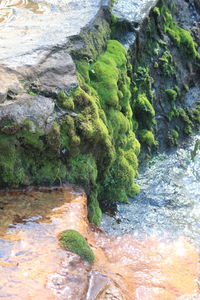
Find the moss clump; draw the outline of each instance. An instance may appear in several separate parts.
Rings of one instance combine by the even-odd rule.
[[[120,68],[125,68],[126,62],[126,51],[124,47],[120,43],[116,41],[108,41],[107,48],[106,52],[98,58],[97,62],[93,65],[90,71],[91,84],[97,92],[101,100],[102,106],[111,106],[117,108],[119,104],[118,91],[118,81],[120,74]]]
[[[134,180],[137,170],[137,166],[138,164],[136,155],[130,151],[130,153],[121,150],[118,154],[117,158],[111,167],[107,176],[104,182],[102,194],[105,196],[108,202],[115,202],[113,201],[122,202],[128,202],[127,195],[135,195],[139,192],[139,188],[134,184]]]
[[[171,101],[175,101],[178,95],[176,91],[173,89],[166,89],[165,91],[167,95],[169,100]]]
[[[63,232],[62,232],[60,240],[62,245],[68,250],[79,255],[82,259],[87,261],[91,264],[93,264],[95,258],[92,250],[87,242],[83,236],[78,232],[74,230],[67,230]]]
[[[153,10],[154,14],[158,16],[160,16],[160,11],[159,7],[155,7]]]
[[[66,178],[68,182],[72,183],[76,183],[81,185],[85,187],[86,191],[90,191],[92,186],[94,186],[96,182],[98,173],[96,163],[94,159],[91,154],[78,154],[80,155],[74,157],[70,159],[68,163],[69,167],[68,172]]]
[[[101,208],[100,210],[98,199],[97,201],[98,194],[97,190],[95,190],[91,192],[89,197],[88,214],[88,218],[90,222],[96,224],[96,225],[100,225],[101,220],[102,216]]]
[[[189,117],[189,116],[184,109],[180,109],[179,108],[178,113],[180,119],[184,124],[183,133],[186,135],[190,135],[192,132],[193,124]]]
[[[196,59],[200,60],[200,55],[197,50],[197,45],[193,39],[189,31],[186,30],[178,26],[173,19],[172,15],[170,11],[166,5],[163,5],[161,9],[161,15],[163,16],[165,23],[164,27],[164,31],[169,34],[169,35],[179,48],[180,48],[184,51],[188,58]]]
[[[23,182],[25,178],[25,174],[20,157],[19,152],[19,145],[17,141],[14,137],[10,137],[5,135],[0,135],[0,182],[4,184],[5,185],[15,187],[22,183],[24,183]]]
[[[83,62],[82,66],[78,63],[78,67],[81,72],[81,77],[82,89],[74,93],[74,102],[76,107],[78,107],[81,113],[78,117],[76,123],[80,131],[80,135],[90,144],[90,150],[94,149],[93,156],[96,160],[98,172],[97,182],[99,186],[98,193],[95,186],[90,198],[88,210],[88,214],[90,221],[99,224],[101,214],[98,203],[96,199],[100,202],[127,201],[127,194],[135,195],[140,189],[134,183],[134,177],[137,172],[138,164],[137,157],[140,151],[140,145],[136,138],[134,133],[132,117],[133,113],[130,104],[131,97],[130,86],[130,79],[127,74],[128,70],[127,61],[127,54],[125,49],[118,41],[110,40],[108,42],[106,51],[98,58],[96,62],[89,64]],[[104,153],[107,153],[107,158],[98,150],[102,149]],[[134,153],[130,155],[131,150]],[[98,148],[94,147],[98,144]]]
[[[172,56],[169,50],[165,50],[162,55],[159,59],[159,65],[161,69],[165,76],[171,77],[175,75],[175,64]]]
[[[152,87],[153,79],[150,74],[150,70],[149,67],[143,66],[143,64],[139,64],[136,69],[136,72],[133,74],[133,78],[136,90],[136,96],[138,92],[138,94],[145,93],[146,95],[150,100],[151,101],[153,97],[152,91]]]
[[[194,148],[191,152],[191,159],[194,161],[195,158],[199,149],[200,144],[200,140],[198,138],[195,142]]]
[[[151,147],[152,146],[157,146],[158,144],[154,137],[153,133],[151,131],[144,129],[138,132],[139,136],[140,139],[143,144],[144,142],[147,146]]]
[[[170,133],[168,139],[169,137],[169,142],[173,145],[177,145],[177,141],[179,137],[179,133],[174,129],[170,130]]]
[[[67,97],[67,96],[64,92],[60,92],[57,97],[57,102],[59,106],[67,110],[72,110],[73,112],[74,108],[74,104],[73,99],[72,97]]]
[[[155,113],[154,109],[152,105],[145,94],[138,94],[136,101],[135,99],[134,108],[134,113],[137,120],[139,120],[141,126],[144,128],[150,129],[153,123],[155,115]]]

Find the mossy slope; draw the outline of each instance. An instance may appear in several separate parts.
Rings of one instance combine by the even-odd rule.
[[[137,173],[138,163],[137,157],[140,151],[140,145],[135,136],[133,114],[131,106],[130,78],[127,74],[127,54],[125,49],[118,41],[110,40],[107,44],[107,49],[94,63],[87,60],[77,60],[77,67],[79,74],[79,87],[73,90],[70,95],[60,92],[56,101],[58,107],[67,113],[53,125],[52,130],[47,134],[42,133],[34,123],[28,120],[18,127],[13,122],[1,124],[0,173],[1,186],[13,187],[25,184],[50,184],[65,181],[82,185],[89,196],[89,219],[99,225],[101,217],[101,212],[99,204],[120,201],[127,202],[127,195],[133,196],[137,194],[139,189],[134,183],[134,178]]]

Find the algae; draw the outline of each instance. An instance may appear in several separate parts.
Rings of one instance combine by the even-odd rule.
[[[91,264],[93,264],[95,258],[92,250],[84,237],[78,232],[74,230],[67,230],[63,232],[62,232],[60,240],[62,245],[68,250],[79,255],[82,259],[87,261]]]

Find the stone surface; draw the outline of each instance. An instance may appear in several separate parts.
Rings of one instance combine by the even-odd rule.
[[[110,284],[106,290],[98,297],[97,296],[97,300],[125,300],[125,298],[120,291],[119,288],[117,288],[114,284]]]
[[[90,268],[88,263],[81,260],[81,259],[78,255],[68,252],[67,252],[66,256],[62,263],[61,262],[60,270],[56,273],[49,276],[47,285],[53,292],[55,296],[55,299],[72,300],[79,299],[81,300],[85,298],[84,296],[87,292],[88,280],[88,272]]]
[[[46,129],[50,123],[51,124],[54,119],[53,115],[55,103],[51,98],[40,96],[33,96],[24,94],[14,101],[7,101],[4,103],[0,104],[0,120],[4,120],[8,119],[17,123],[21,124],[27,119],[31,120],[38,124],[41,129]]]
[[[148,16],[151,9],[157,4],[158,0],[131,0],[127,1],[123,0],[119,0],[114,2],[114,5],[112,9],[112,13],[117,17],[119,23],[124,23],[124,24],[128,23],[128,26],[124,26],[126,33],[124,35],[124,31],[120,32],[121,31],[115,33],[115,38],[121,42],[125,47],[127,50],[135,44],[136,39],[137,35],[140,30],[143,23]],[[123,25],[119,25],[122,26],[123,28]]]
[[[198,86],[194,87],[192,87],[187,93],[185,96],[185,105],[186,107],[195,108],[195,107],[197,103],[200,99],[200,87]]]
[[[120,0],[116,1],[113,8],[113,12],[116,16],[118,18],[123,21],[127,21],[134,24],[141,24],[148,15],[152,7],[154,7],[158,1],[159,0],[128,0],[130,1],[123,0]]]
[[[37,106],[38,101],[49,102],[49,105],[44,106],[44,115],[49,106],[53,107],[52,101],[42,98],[35,98],[35,102],[27,93],[26,99],[20,95],[31,90],[35,90],[48,97],[55,98],[56,93],[62,90],[68,91],[77,84],[75,65],[69,53],[73,48],[73,43],[71,39],[77,40],[83,29],[92,27],[92,25],[100,11],[107,5],[107,1],[95,0],[69,1],[71,0],[2,0],[0,4],[0,42],[1,46],[0,53],[0,103],[5,103],[0,108],[1,112],[1,116],[5,116],[6,112],[11,108],[16,111],[11,113],[19,120],[24,119],[27,114],[27,107],[22,108],[23,104],[29,107],[28,113],[31,112],[31,118],[38,119],[38,110],[34,108]],[[22,98],[20,101],[20,111],[19,108],[19,103],[13,106],[9,101],[11,93],[13,100]],[[81,41],[78,48],[85,47]],[[32,103],[34,107],[31,108]]]
[[[95,300],[98,295],[105,289],[108,284],[109,281],[107,277],[104,275],[98,272],[93,272],[93,270],[90,274],[89,278],[88,289],[87,293],[86,300]]]

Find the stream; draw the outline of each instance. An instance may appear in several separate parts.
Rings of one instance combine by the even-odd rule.
[[[200,222],[199,218],[200,204],[200,150],[191,160],[191,153],[194,149],[195,142],[200,138],[200,134],[196,134],[187,141],[178,149],[166,154],[160,154],[151,159],[146,167],[141,168],[137,181],[141,188],[141,193],[134,199],[130,199],[130,204],[119,204],[114,218],[104,213],[101,229],[87,223],[87,200],[83,191],[72,186],[66,186],[49,190],[40,188],[39,190],[31,189],[25,191],[1,192],[0,197],[0,299],[13,300],[92,300],[96,299],[103,300],[115,299],[120,300],[187,300],[200,299],[199,290],[199,270]],[[62,249],[59,243],[59,234],[66,229],[73,229],[78,231],[86,237],[95,254],[95,262],[93,266],[83,261],[76,255]]]

